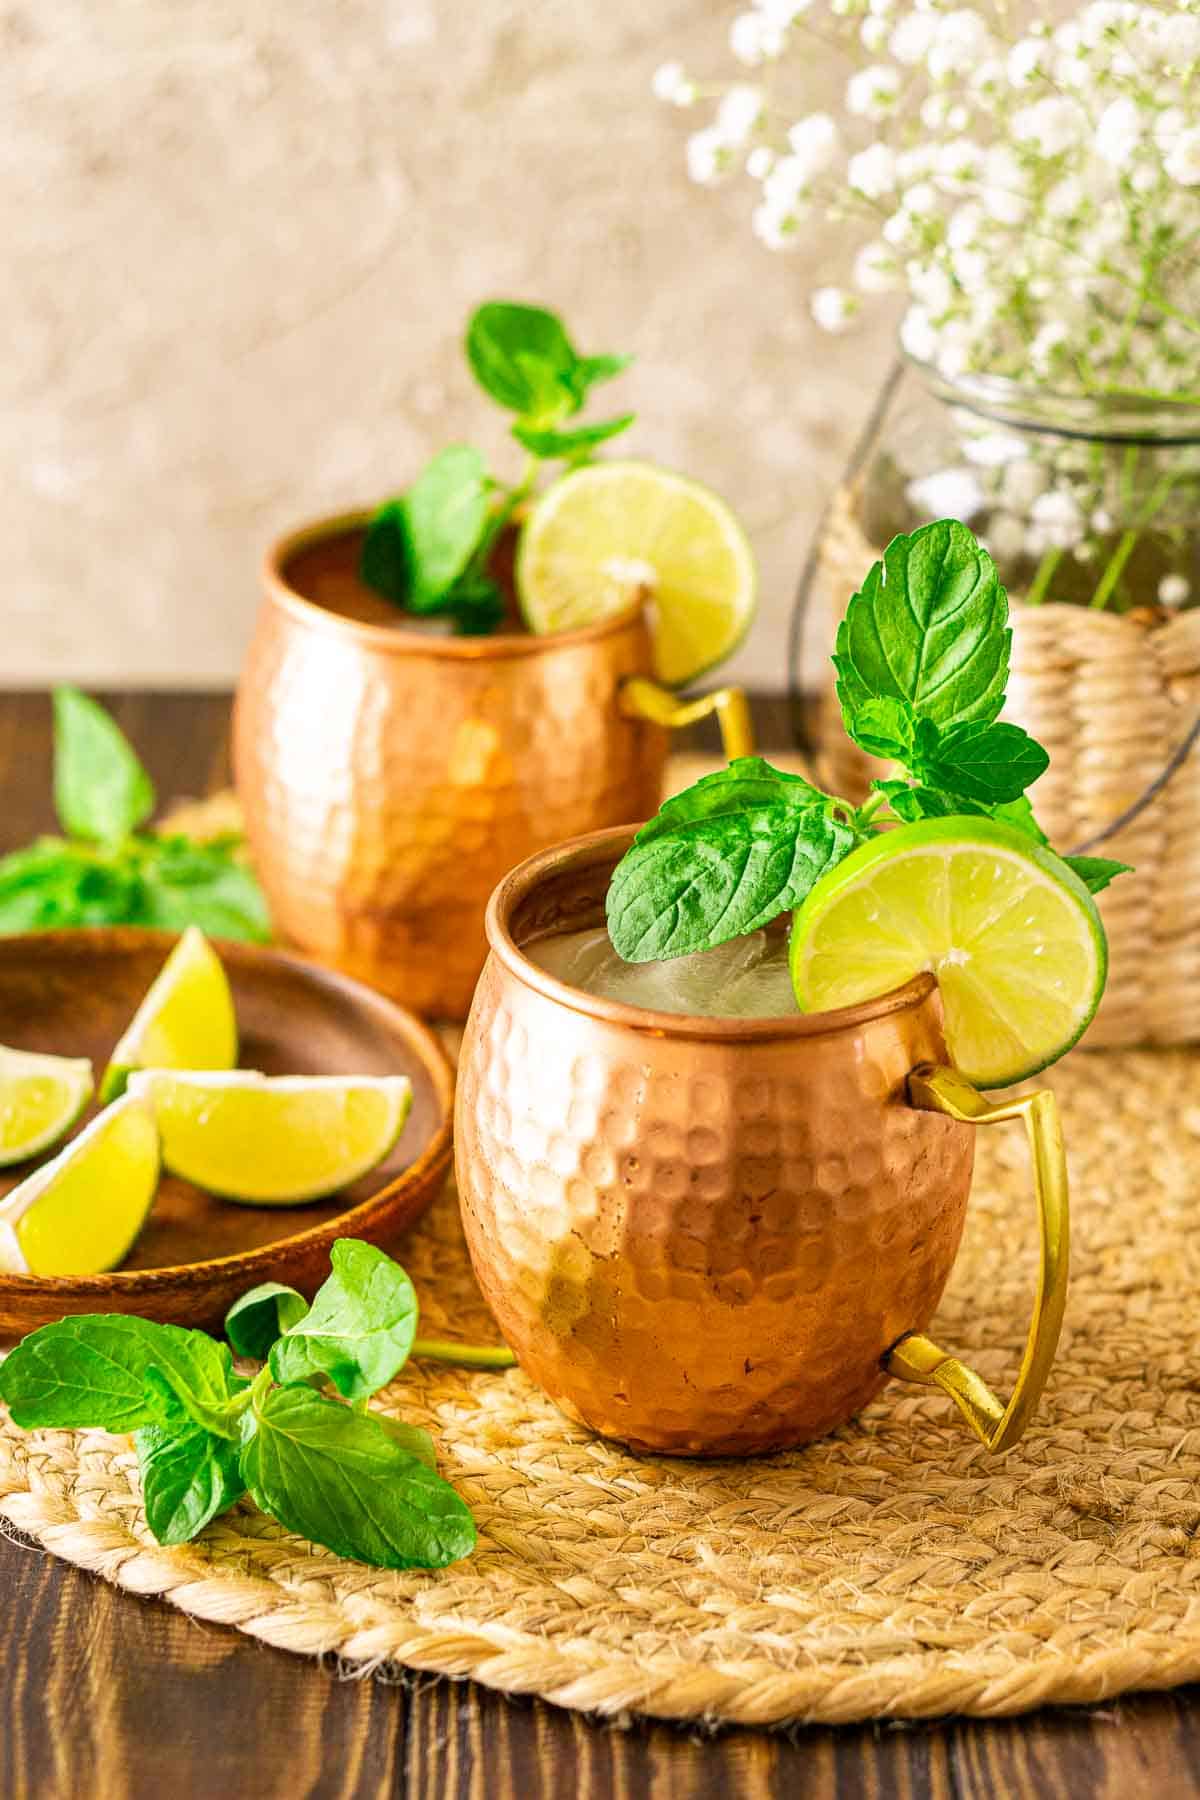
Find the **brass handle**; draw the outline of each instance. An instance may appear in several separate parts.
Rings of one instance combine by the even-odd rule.
[[[623,716],[643,719],[667,728],[681,728],[713,714],[717,717],[724,753],[728,761],[755,754],[754,734],[745,693],[740,687],[728,686],[691,700],[681,700],[672,691],[645,677],[632,677],[622,684],[619,695],[619,705]]]
[[[1032,1320],[1015,1388],[1006,1407],[975,1372],[918,1332],[902,1337],[884,1359],[888,1372],[907,1380],[941,1387],[954,1401],[973,1430],[990,1452],[1008,1449],[1023,1433],[1044,1387],[1055,1355],[1066,1301],[1069,1253],[1069,1208],[1067,1168],[1056,1100],[1048,1089],[992,1105],[953,1069],[931,1066],[914,1071],[908,1083],[910,1103],[922,1110],[937,1111],[963,1123],[988,1124],[1021,1117],[1029,1140],[1040,1223],[1041,1257]]]

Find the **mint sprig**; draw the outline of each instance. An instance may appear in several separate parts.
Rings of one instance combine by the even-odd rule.
[[[59,686],[54,693],[54,797],[65,836],[46,836],[0,859],[0,934],[90,925],[131,924],[178,932],[193,923],[211,935],[263,941],[271,934],[265,901],[252,871],[239,858],[240,840],[228,836],[200,844],[180,834],[158,834],[142,829],[155,804],[154,786],[131,745],[109,714],[99,704],[72,686]]]
[[[435,454],[405,493],[381,504],[368,523],[359,566],[362,580],[394,604],[417,614],[449,614],[462,633],[486,633],[496,628],[504,613],[504,597],[488,570],[496,541],[535,487],[545,462],[561,462],[571,468],[589,459],[594,449],[625,431],[635,421],[633,412],[590,423],[572,424],[595,386],[619,375],[632,359],[617,355],[580,355],[559,318],[544,308],[509,302],[489,302],[479,307],[469,321],[464,346],[469,366],[483,390],[513,415],[509,433],[528,455],[523,473],[510,485],[489,475],[482,453],[468,445],[452,445]]]
[[[433,1445],[426,1431],[365,1410],[367,1399],[392,1379],[412,1353],[501,1369],[514,1361],[507,1351],[416,1342],[417,1304],[409,1278],[390,1258],[370,1244],[345,1238],[331,1248],[332,1272],[310,1306],[294,1289],[267,1282],[232,1306],[225,1325],[234,1350],[269,1359],[252,1382],[235,1371],[229,1346],[202,1333],[121,1315],[80,1315],[33,1332],[0,1365],[0,1396],[24,1429],[97,1427],[134,1434],[148,1525],[161,1543],[185,1543],[246,1494],[285,1527],[344,1556],[386,1567],[441,1567],[471,1552],[476,1527],[464,1502],[436,1471]]]
[[[615,949],[629,962],[669,958],[710,948],[755,929],[802,902],[820,877],[887,824],[966,815],[996,818],[1046,846],[1026,791],[1048,767],[1048,753],[1023,729],[1001,719],[1009,667],[1008,603],[991,558],[964,525],[945,519],[893,540],[850,603],[836,639],[837,690],[847,735],[867,752],[896,764],[904,772],[876,780],[866,806],[855,807],[753,757],[740,759],[665,803],[615,869],[607,898],[608,927]],[[1065,857],[1064,862],[1094,894],[1129,866],[1103,858]]]

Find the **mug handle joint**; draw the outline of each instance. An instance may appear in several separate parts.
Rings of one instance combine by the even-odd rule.
[[[905,1334],[883,1359],[889,1374],[942,1389],[953,1400],[976,1435],[990,1452],[1006,1450],[1022,1436],[1044,1387],[1055,1356],[1066,1300],[1069,1253],[1069,1202],[1066,1160],[1056,1101],[1047,1088],[992,1104],[952,1068],[928,1066],[913,1071],[908,1083],[910,1103],[917,1109],[938,1112],[961,1123],[988,1124],[1021,1118],[1030,1146],[1040,1230],[1040,1260],[1033,1314],[1017,1382],[1006,1406],[974,1371],[920,1333]]]
[[[712,715],[716,716],[727,761],[755,754],[756,747],[748,703],[743,688],[736,686],[727,686],[692,699],[680,699],[673,691],[646,677],[634,676],[623,682],[619,694],[619,708],[624,717],[647,720],[668,729],[679,729]]]

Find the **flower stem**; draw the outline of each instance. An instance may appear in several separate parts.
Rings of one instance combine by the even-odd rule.
[[[505,1346],[478,1346],[418,1338],[413,1343],[411,1355],[456,1366],[485,1369],[506,1369],[516,1365],[516,1357]]]
[[[1112,556],[1106,566],[1088,606],[1093,609],[1104,609],[1117,585],[1140,534],[1139,527],[1133,526],[1124,531]]]
[[[1024,604],[1032,606],[1039,605],[1045,600],[1047,591],[1063,555],[1062,549],[1055,547],[1044,552],[1032,583],[1024,599]]]

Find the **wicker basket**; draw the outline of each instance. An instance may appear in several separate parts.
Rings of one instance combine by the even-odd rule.
[[[1012,606],[1012,669],[1006,713],[1046,745],[1052,765],[1033,793],[1039,819],[1056,846],[1072,851],[1093,844],[1159,778],[1194,723],[1200,700],[1200,609],[1169,618],[1092,611],[1072,605],[1049,603],[1035,608]],[[1093,1047],[1180,1043],[1200,1039],[1200,781],[1197,758],[1184,763],[1130,822],[1104,840],[1096,852],[1134,864],[1137,878],[1119,881],[1098,898],[1110,940],[1110,975],[1104,1003],[1085,1041]],[[853,488],[842,487],[830,508],[817,558],[815,602],[827,608],[827,640],[878,553],[857,522]],[[832,685],[821,700],[819,764],[821,779],[833,791],[857,798],[881,769],[845,738]]]

